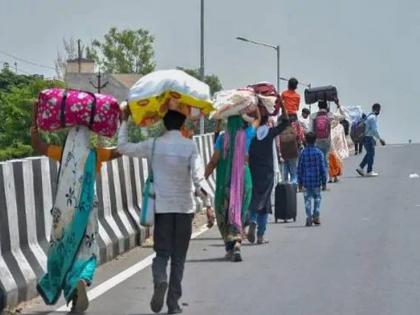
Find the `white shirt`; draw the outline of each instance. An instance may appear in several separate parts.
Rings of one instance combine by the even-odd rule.
[[[154,189],[156,196],[156,213],[162,214],[167,213],[180,213],[189,214],[195,211],[195,206],[194,194],[196,190],[200,190],[203,183],[205,185],[203,165],[194,141],[183,137],[179,131],[168,131],[162,136],[157,138],[155,146],[155,150],[152,165],[154,180]],[[134,157],[145,158],[150,162],[152,153],[153,139],[149,139],[143,142],[137,143],[128,143],[128,137],[127,122],[123,122],[119,131],[118,138],[118,151],[122,154]]]
[[[309,132],[310,130],[310,124],[309,117],[305,119],[305,118],[302,117],[299,121],[299,122],[304,130],[305,134]]]

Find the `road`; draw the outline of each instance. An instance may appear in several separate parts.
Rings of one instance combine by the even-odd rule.
[[[360,157],[352,157],[345,162],[345,174],[341,182],[330,186],[331,191],[324,193],[321,211],[322,227],[304,228],[303,196],[299,195],[298,219],[296,223],[282,224],[270,224],[268,232],[269,244],[260,246],[243,246],[243,263],[223,262],[224,250],[216,228],[205,232],[191,242],[185,274],[183,302],[184,314],[324,314],[420,314],[420,179],[409,179],[411,173],[420,173],[420,145],[378,147],[376,168],[381,175],[377,178],[361,178],[356,176],[355,169]],[[149,303],[152,290],[151,267],[147,267],[93,300],[87,314],[123,314],[132,315],[151,314]],[[95,285],[99,284],[136,263],[151,253],[149,249],[137,249],[120,259],[100,268]],[[41,303],[31,308],[24,309],[24,314],[63,314],[66,312],[50,312]]]

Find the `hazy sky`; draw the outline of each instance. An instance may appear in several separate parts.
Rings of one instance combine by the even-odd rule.
[[[367,111],[373,102],[380,102],[383,106],[383,114],[380,118],[380,125],[384,138],[391,142],[406,142],[410,138],[420,142],[420,127],[418,123],[420,112],[420,88],[419,66],[420,46],[420,1],[416,0],[296,0],[292,1],[278,0],[206,0],[206,72],[216,74],[220,77],[225,88],[239,87],[262,80],[275,82],[276,68],[275,51],[234,40],[237,35],[281,45],[281,77],[295,76],[303,82],[311,82],[313,86],[332,84],[338,87],[341,102],[345,105],[362,105]],[[73,0],[69,1],[47,0],[0,0],[0,50],[4,51],[40,64],[52,66],[58,49],[62,50],[62,37],[80,38],[86,43],[95,38],[100,38],[113,26],[120,28],[146,28],[155,36],[156,63],[158,68],[199,67],[199,0],[113,0]],[[18,62],[21,70],[53,76],[54,71]],[[0,63],[7,61],[13,63],[12,59],[0,54]]]

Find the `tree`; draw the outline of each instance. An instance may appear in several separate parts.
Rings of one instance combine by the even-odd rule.
[[[0,72],[0,80],[1,84],[0,91],[0,160],[4,160],[12,158],[19,158],[28,156],[33,153],[30,143],[30,127],[32,120],[32,112],[33,104],[41,90],[52,87],[62,86],[63,82],[45,80],[38,76],[26,76],[14,74],[6,69]],[[45,134],[46,140],[52,143],[60,144],[64,137],[62,133]]]
[[[120,31],[114,27],[109,30],[102,41],[98,40],[93,40],[91,46],[86,47],[87,57],[95,60],[104,72],[113,73],[138,73],[144,75],[155,70],[155,64],[153,60],[154,54],[153,44],[154,38],[148,31],[143,29],[133,30],[124,30]]]

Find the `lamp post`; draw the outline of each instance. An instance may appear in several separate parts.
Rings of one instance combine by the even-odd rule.
[[[278,92],[280,92],[280,45],[274,45],[262,42],[252,40],[242,37],[236,37],[236,39],[242,41],[254,44],[256,45],[268,47],[273,49],[276,50],[277,60],[277,78],[276,76],[277,88]]]
[[[201,0],[200,11],[200,78],[203,82],[205,77],[204,60],[204,0]],[[200,117],[200,134],[204,134],[205,124],[204,117]]]

